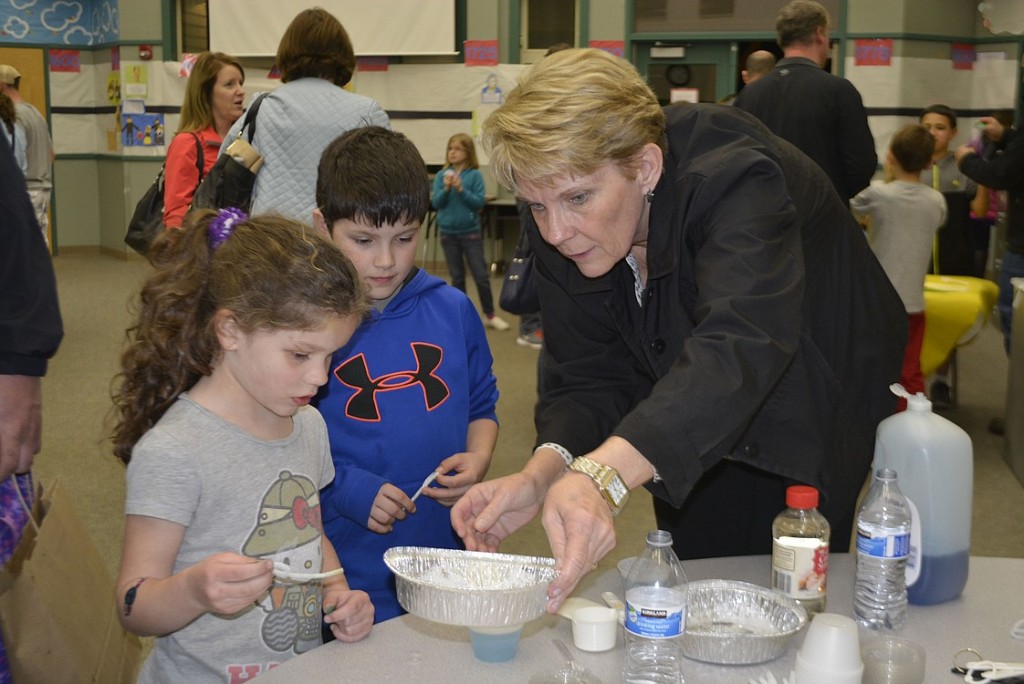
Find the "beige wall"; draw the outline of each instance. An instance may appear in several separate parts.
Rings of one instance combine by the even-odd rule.
[[[922,35],[963,37],[975,35],[980,25],[977,8],[978,4],[975,0],[904,0],[900,3],[889,0],[850,0],[847,4],[847,31],[857,33],[878,33],[884,35],[911,33]]]
[[[94,159],[58,159],[55,166],[55,191],[59,247],[100,246],[113,253],[126,254],[122,239],[128,216],[155,176],[161,160],[111,156]],[[884,36],[908,33],[932,36],[950,36],[951,41],[966,37],[990,35],[981,25],[975,0],[847,0],[847,32]],[[519,0],[467,0],[467,39],[499,40],[499,61],[509,62],[510,12],[519,6]],[[163,3],[175,0],[122,0],[120,4],[120,28],[123,41],[152,41],[156,62],[161,59]],[[627,40],[634,31],[626,26],[627,0],[589,0],[587,35],[592,40]],[[737,31],[773,32],[774,17],[781,0],[735,0]],[[894,51],[900,57],[948,60],[948,43],[912,40],[895,40]],[[697,0],[666,0],[668,16],[688,22],[689,30],[710,30],[712,25],[696,21]],[[121,47],[122,59],[137,59],[137,45],[126,45]],[[643,27],[648,31],[666,30],[665,25],[647,22]],[[109,54],[109,48],[99,48],[95,54],[97,61]],[[827,6],[838,5],[839,0],[824,0]],[[895,100],[877,106],[897,105]]]

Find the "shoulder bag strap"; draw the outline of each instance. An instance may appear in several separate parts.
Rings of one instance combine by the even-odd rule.
[[[192,132],[191,134],[194,138],[196,144],[197,154],[197,158],[196,165],[198,173],[198,179],[196,185],[197,188],[202,181],[204,176],[204,166],[205,158],[203,146],[201,139],[198,133]]]
[[[248,141],[251,145],[254,136],[256,123],[256,116],[262,102],[269,93],[263,93],[252,102],[246,114],[242,126],[239,131],[239,137],[248,129]]]

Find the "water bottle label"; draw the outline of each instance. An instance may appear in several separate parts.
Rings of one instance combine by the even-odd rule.
[[[625,629],[634,634],[648,638],[659,639],[674,638],[683,633],[685,622],[685,605],[666,608],[647,608],[626,602]]]
[[[886,534],[874,535],[858,526],[856,545],[857,552],[877,558],[900,559],[907,558],[910,550],[910,533],[890,535]]]
[[[918,581],[921,571],[921,560],[922,556],[921,547],[923,539],[922,538],[921,519],[917,508],[912,500],[907,496],[907,501],[911,514],[910,549],[905,573],[906,579],[906,584],[908,588]]]

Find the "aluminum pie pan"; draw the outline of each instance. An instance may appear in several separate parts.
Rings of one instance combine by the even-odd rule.
[[[384,555],[384,561],[396,577],[397,597],[401,606],[410,613],[439,623],[476,627],[498,627],[519,625],[542,615],[546,612],[548,584],[557,576],[552,558],[421,547],[406,547],[390,548]]]
[[[689,583],[686,625],[682,641],[684,655],[691,659],[714,664],[745,665],[770,661],[783,654],[791,638],[805,626],[808,620],[805,610],[789,597],[770,589],[745,582],[722,580],[697,580]]]

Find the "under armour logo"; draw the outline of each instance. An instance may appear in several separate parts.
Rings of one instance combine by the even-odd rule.
[[[418,384],[422,389],[427,410],[432,410],[445,401],[451,392],[443,381],[434,374],[441,362],[443,355],[442,349],[436,346],[422,343],[410,343],[417,365],[416,370],[395,372],[371,379],[364,354],[360,353],[341,364],[334,371],[334,375],[343,384],[358,391],[346,403],[346,415],[353,419],[374,422],[381,420],[376,396],[378,392],[386,392],[404,389]]]

